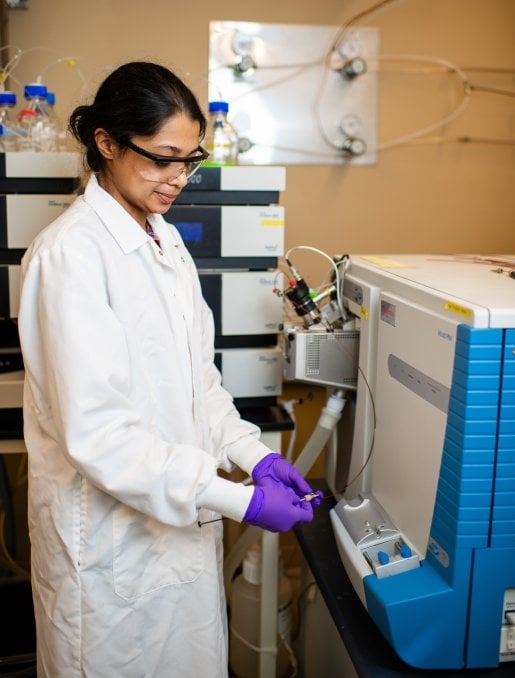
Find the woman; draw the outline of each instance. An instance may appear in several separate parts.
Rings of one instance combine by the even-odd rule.
[[[225,608],[221,574],[221,530],[218,514],[275,531],[288,530],[297,522],[312,520],[311,502],[299,500],[312,489],[293,467],[259,441],[259,429],[240,419],[214,365],[212,317],[203,299],[194,265],[176,230],[162,219],[206,154],[200,146],[206,123],[194,95],[174,74],[159,65],[138,61],[117,68],[101,85],[91,106],[79,106],[70,117],[70,129],[83,146],[91,175],[84,194],[34,241],[23,259],[19,327],[26,370],[24,414],[26,443],[29,455],[29,526],[32,549],[32,575],[38,642],[38,676],[57,678],[227,676]],[[253,476],[254,486],[233,483],[217,475],[217,469],[231,470],[235,464]]]

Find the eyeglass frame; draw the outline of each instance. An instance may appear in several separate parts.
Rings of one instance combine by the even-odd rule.
[[[136,153],[153,161],[159,169],[163,169],[167,165],[175,163],[181,163],[185,165],[196,163],[196,165],[191,172],[187,172],[186,167],[176,175],[178,176],[184,172],[188,180],[202,165],[210,155],[208,151],[199,145],[196,150],[198,155],[182,157],[183,156],[166,156],[152,153],[135,144],[127,138],[123,138],[117,141],[121,146],[126,147]]]

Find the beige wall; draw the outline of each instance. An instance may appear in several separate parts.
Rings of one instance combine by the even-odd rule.
[[[287,189],[282,199],[287,215],[287,247],[306,243],[330,253],[339,252],[474,252],[489,253],[515,251],[515,216],[514,145],[503,143],[455,143],[457,137],[504,140],[515,139],[514,98],[473,91],[468,108],[461,117],[430,136],[430,142],[399,146],[380,153],[375,167],[288,166]],[[230,20],[338,26],[372,4],[374,0],[262,0],[258,4],[233,0],[178,2],[171,0],[31,0],[28,11],[9,11],[9,42],[24,49],[43,47],[25,55],[14,74],[22,82],[32,79],[59,57],[75,55],[87,85],[83,89],[77,70],[58,63],[44,71],[44,82],[56,91],[62,117],[94,90],[109,68],[130,59],[156,58],[185,76],[206,107],[209,20]],[[515,53],[515,0],[396,0],[360,24],[379,28],[381,54],[420,54],[446,59],[466,69],[473,83],[514,91]],[[379,139],[383,141],[402,135],[449,113],[459,100],[459,88],[453,75],[401,72],[399,65],[380,61]],[[301,252],[295,260],[312,285],[319,284],[328,264],[319,257]],[[511,73],[482,71],[478,68],[512,69]]]

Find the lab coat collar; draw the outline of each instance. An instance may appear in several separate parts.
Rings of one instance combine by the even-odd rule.
[[[84,193],[84,199],[97,214],[125,254],[129,253],[148,243],[148,236],[131,215],[107,192],[99,184],[96,175],[92,174],[89,180]]]

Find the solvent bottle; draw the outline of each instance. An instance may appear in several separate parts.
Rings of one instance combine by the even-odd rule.
[[[17,140],[17,136],[14,124],[11,117],[11,112],[16,105],[16,93],[9,91],[0,91],[0,124],[2,127],[2,151],[5,152],[17,150],[18,145]]]
[[[238,163],[238,136],[234,128],[228,120],[229,104],[224,101],[211,101],[209,104],[209,114],[206,131],[206,135],[203,144],[210,156],[205,164],[213,166],[234,165]]]
[[[46,99],[47,95],[47,86],[37,83],[25,85],[24,92],[27,103],[26,107],[21,110],[18,115],[19,145],[19,150],[30,151],[56,151],[56,131],[54,126],[48,115]]]
[[[261,548],[255,544],[247,553],[243,562],[242,573],[236,577],[231,588],[229,659],[231,671],[235,678],[258,678],[260,661],[261,575]],[[292,593],[289,579],[280,570],[278,584],[277,625],[278,636],[277,641],[278,648],[276,674],[277,678],[283,678],[291,673],[291,666],[296,663],[291,650],[291,613]]]
[[[55,150],[62,151],[67,151],[66,136],[66,131],[55,109],[56,98],[54,92],[48,91],[46,98],[47,105],[46,107],[48,116],[54,129],[55,137]]]

